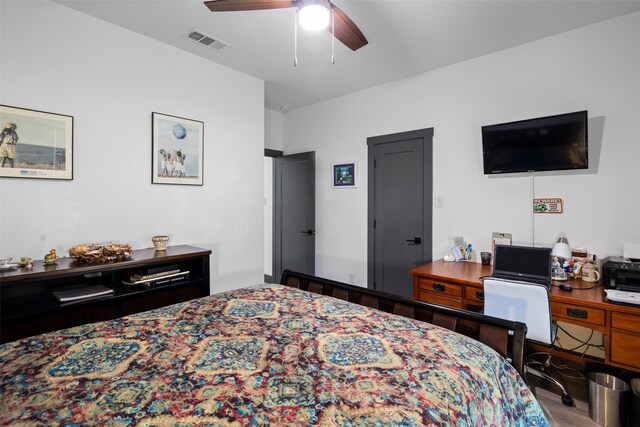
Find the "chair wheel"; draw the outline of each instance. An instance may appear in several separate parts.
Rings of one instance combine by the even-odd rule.
[[[561,398],[563,404],[566,406],[572,407],[574,404],[574,402],[572,398],[567,394],[563,394]]]

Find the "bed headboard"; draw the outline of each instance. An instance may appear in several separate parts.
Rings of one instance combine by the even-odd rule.
[[[319,294],[330,296],[383,311],[444,327],[475,339],[485,344],[509,359],[511,363],[525,381],[524,352],[526,329],[525,323],[501,319],[470,311],[417,301],[386,293],[300,273],[285,270],[281,279],[281,284]]]

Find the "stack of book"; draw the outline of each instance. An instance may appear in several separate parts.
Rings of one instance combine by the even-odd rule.
[[[68,304],[94,299],[98,299],[114,294],[114,290],[103,285],[95,285],[91,286],[78,288],[58,291],[53,292],[54,297],[62,304]]]
[[[189,277],[189,271],[182,271],[174,265],[175,266],[162,267],[155,269],[151,269],[145,274],[137,274],[131,275],[128,281],[123,280],[123,283],[127,285],[141,285],[148,288],[170,285],[187,280]]]

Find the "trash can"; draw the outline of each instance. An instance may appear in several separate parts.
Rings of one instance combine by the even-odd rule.
[[[631,380],[631,387],[633,394],[631,408],[628,415],[628,427],[635,427],[640,426],[640,377],[635,379]]]
[[[589,391],[589,414],[592,420],[604,427],[626,427],[626,420],[630,394],[630,386],[622,380],[612,375],[602,373],[592,372],[587,375]]]

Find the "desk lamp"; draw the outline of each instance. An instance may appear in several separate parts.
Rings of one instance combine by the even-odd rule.
[[[561,234],[557,239],[550,256],[555,256],[559,258],[563,258],[565,260],[570,260],[572,256],[571,255],[571,249],[569,245],[567,237]]]

